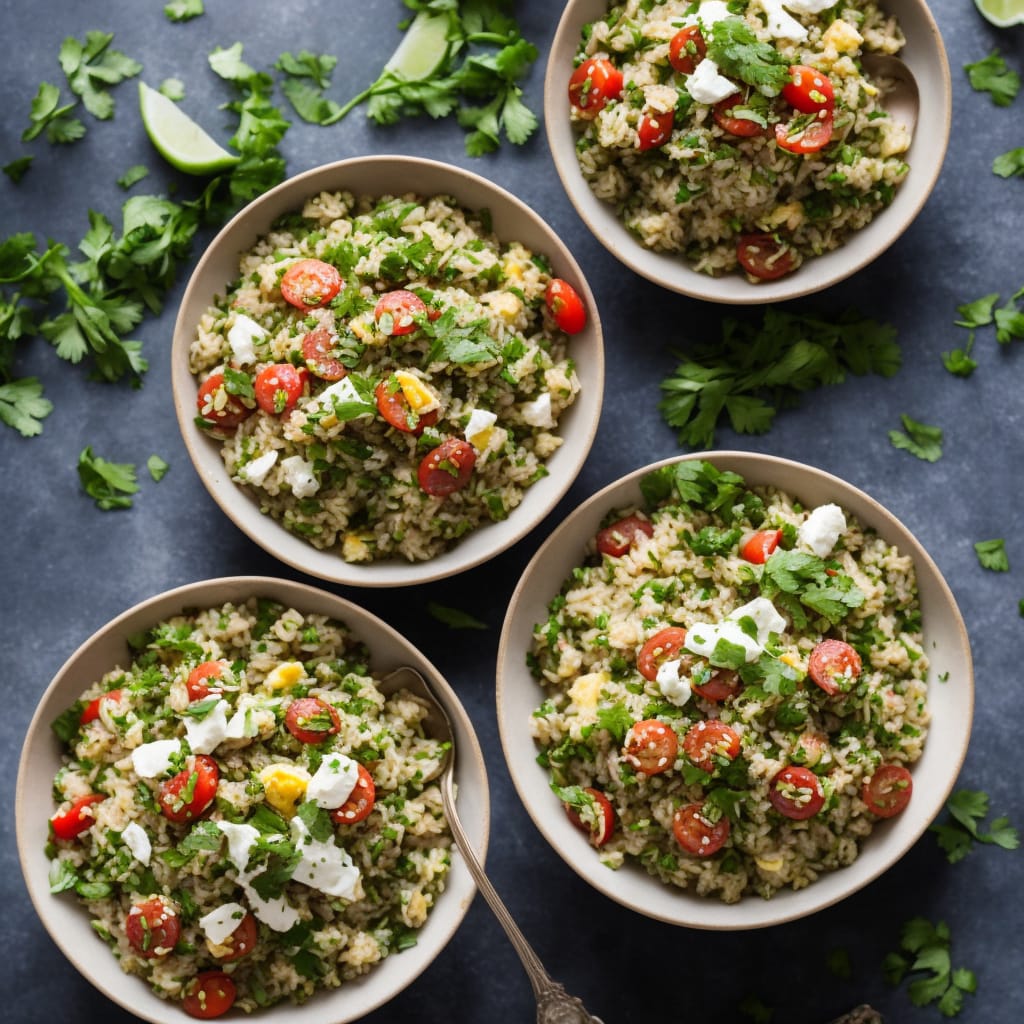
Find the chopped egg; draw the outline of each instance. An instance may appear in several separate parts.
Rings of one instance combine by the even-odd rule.
[[[479,452],[486,450],[493,434],[493,427],[497,420],[496,414],[490,411],[481,409],[473,409],[464,431],[464,438]]]
[[[247,868],[250,851],[257,841],[260,833],[254,826],[246,824],[238,824],[223,820],[215,822],[217,827],[226,837],[228,844],[228,858],[240,873]]]
[[[522,415],[525,422],[532,426],[543,428],[550,428],[556,426],[552,415],[551,396],[549,392],[544,391],[536,399],[522,405]]]
[[[264,681],[264,685],[271,690],[283,690],[290,689],[307,675],[301,662],[283,662],[269,672]]]
[[[145,866],[149,865],[153,848],[147,832],[134,821],[129,823],[121,833],[121,839],[130,850],[137,861]]]
[[[310,780],[306,790],[306,798],[322,808],[329,809],[336,809],[346,802],[354,789],[359,779],[358,762],[343,754],[333,753],[325,756],[316,772]]]
[[[661,663],[658,667],[656,682],[662,695],[671,702],[679,706],[685,705],[690,699],[692,695],[690,679],[680,675],[681,660],[676,659]]]
[[[356,886],[360,877],[360,870],[354,864],[348,852],[336,845],[333,837],[324,842],[313,839],[302,820],[296,816],[291,822],[292,841],[302,857],[292,876],[293,880],[305,884],[326,894],[351,900],[355,898]]]
[[[769,34],[774,37],[796,41],[802,41],[806,39],[808,34],[806,28],[783,9],[783,0],[761,0],[761,6],[767,18],[766,28]]]
[[[783,866],[784,860],[781,854],[766,854],[759,856],[755,856],[755,862],[763,870],[773,872],[780,870]]]
[[[856,28],[848,22],[841,18],[835,20],[822,35],[822,42],[826,47],[830,46],[840,53],[851,53],[856,51],[863,42],[863,38]],[[793,9],[799,9],[792,4]]]
[[[298,805],[304,798],[310,779],[308,771],[300,766],[278,763],[265,766],[257,776],[264,787],[266,800],[274,809],[287,818],[291,818],[295,815]]]
[[[260,455],[239,468],[238,475],[247,482],[255,486],[259,486],[263,484],[268,474],[277,461],[279,453],[277,450],[271,450]]]
[[[266,333],[261,326],[245,314],[236,313],[232,327],[227,331],[227,339],[233,355],[233,361],[241,367],[258,361],[254,348],[254,342],[264,340]]]
[[[360,534],[353,532],[345,533],[342,543],[342,556],[345,561],[351,563],[372,560],[371,548]]]
[[[718,65],[709,58],[704,58],[697,66],[693,73],[688,76],[685,85],[686,89],[695,101],[709,105],[714,104],[738,92],[740,88],[729,79],[719,74]]]
[[[227,712],[230,708],[228,702],[222,699],[201,719],[187,714],[182,717],[187,739],[192,752],[196,754],[211,754],[227,736],[228,731]]]
[[[419,415],[441,408],[439,398],[427,384],[409,371],[396,370],[393,375],[396,379],[410,408]]]
[[[247,913],[246,909],[240,904],[232,902],[219,906],[199,919],[198,924],[208,941],[217,946],[222,946],[225,942],[236,930]]]
[[[165,774],[171,768],[171,758],[181,750],[180,740],[175,739],[155,741],[141,745],[132,751],[131,758],[134,771],[141,778],[153,778]]]
[[[722,640],[742,648],[747,663],[755,662],[762,653],[771,633],[781,633],[786,627],[786,621],[779,615],[771,601],[763,597],[759,597],[733,610],[725,619],[718,623],[694,623],[688,629],[684,645],[686,649],[703,657],[711,658],[718,643]],[[740,622],[745,619],[753,623],[755,636],[748,633]]]
[[[816,507],[799,527],[798,536],[799,543],[808,548],[820,558],[825,558],[831,553],[840,536],[845,532],[847,526],[845,516],[840,507],[832,503]]]
[[[318,491],[320,485],[314,474],[313,463],[305,460],[300,455],[294,455],[281,460],[281,467],[284,473],[285,479],[296,498],[310,497]]]
[[[590,709],[595,708],[600,697],[601,689],[608,684],[610,678],[607,672],[601,671],[580,676],[568,691],[571,701],[581,708]]]

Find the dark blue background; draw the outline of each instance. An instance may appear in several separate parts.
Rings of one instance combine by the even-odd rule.
[[[914,530],[942,569],[960,603],[972,641],[978,686],[974,738],[958,785],[991,793],[993,810],[1024,826],[1024,801],[1018,779],[1024,544],[1021,528],[1024,345],[997,347],[991,327],[978,333],[975,376],[963,381],[946,373],[939,354],[966,343],[966,332],[953,325],[956,305],[994,291],[1004,298],[1024,284],[1024,182],[992,176],[992,157],[1024,143],[1024,96],[1005,111],[971,90],[961,67],[998,47],[1014,68],[1024,71],[1024,28],[997,30],[982,20],[969,0],[942,0],[932,6],[948,47],[954,85],[953,135],[943,175],[918,221],[877,264],[793,309],[831,313],[850,307],[896,325],[905,363],[896,378],[866,377],[810,393],[762,438],[719,432],[717,444],[794,458],[842,475],[889,507]],[[630,913],[588,888],[547,845],[521,808],[506,773],[496,729],[492,676],[497,640],[511,587],[546,529],[542,527],[512,550],[460,578],[406,591],[340,591],[403,630],[444,672],[468,707],[487,755],[493,808],[489,870],[549,970],[607,1021],[743,1020],[738,1003],[750,993],[774,1009],[774,1023],[820,1024],[865,999],[894,1023],[939,1020],[882,980],[882,956],[898,947],[901,924],[915,914],[949,922],[955,965],[975,969],[979,986],[960,1018],[996,1024],[1019,1020],[1019,968],[1024,950],[1024,854],[983,847],[951,866],[928,834],[891,872],[842,904],[797,923],[748,934],[683,931]],[[113,1022],[131,1019],[78,976],[43,931],[26,896],[16,856],[12,812],[18,752],[37,698],[80,641],[131,604],[173,586],[212,576],[252,572],[297,577],[250,542],[217,509],[187,461],[168,390],[172,323],[187,274],[184,270],[163,312],[136,331],[152,366],[141,391],[93,382],[39,340],[21,347],[17,375],[38,374],[55,406],[41,437],[26,440],[0,426],[2,681],[6,712],[0,719],[1,795],[8,812],[0,846],[0,985],[7,1021]],[[39,81],[65,83],[56,58],[62,38],[96,29],[116,32],[114,46],[141,61],[149,85],[175,75],[187,84],[184,108],[221,139],[230,133],[233,116],[217,110],[231,92],[208,68],[206,54],[241,40],[249,63],[268,69],[283,50],[306,48],[339,56],[332,95],[342,101],[371,81],[399,38],[396,25],[407,12],[396,0],[207,1],[207,15],[184,25],[166,21],[160,0],[93,0],[88,4],[0,1],[4,55],[0,65],[0,164],[31,151],[36,163],[20,186],[0,177],[0,227],[74,244],[86,233],[90,207],[118,222],[124,195],[114,181],[135,163],[149,165],[151,176],[131,194],[195,190],[155,155],[139,123],[133,82],[117,87],[115,120],[88,123],[87,138],[67,148],[19,141]],[[377,128],[359,111],[328,130],[295,121],[283,144],[290,174],[345,156],[396,151],[445,159],[486,175],[523,198],[567,239],[598,297],[607,348],[607,390],[601,426],[590,458],[551,523],[594,490],[632,469],[680,450],[658,413],[659,381],[673,369],[678,345],[718,338],[723,316],[748,315],[666,293],[619,266],[579,221],[557,180],[542,129],[527,145],[478,160],[464,156],[462,131],[450,120]],[[535,1016],[530,988],[511,947],[479,899],[452,943],[416,984],[367,1020],[432,1022],[529,1021]],[[86,443],[107,459],[138,463],[142,485],[132,510],[101,513],[81,491],[74,466]],[[533,0],[516,5],[523,33],[542,50],[526,86],[526,101],[539,112],[543,66],[559,11],[555,3]],[[945,455],[931,465],[891,447],[887,435],[902,413],[945,429]],[[427,599],[473,611],[490,625],[488,633],[454,633],[425,616]],[[996,575],[978,567],[972,543],[1005,536],[1012,571]],[[849,952],[853,977],[839,980],[825,968],[826,955],[839,947]],[[171,463],[167,477],[157,486],[143,468],[153,451]]]

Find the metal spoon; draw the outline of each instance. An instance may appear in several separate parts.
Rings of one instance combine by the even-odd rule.
[[[920,107],[920,98],[919,89],[913,73],[905,62],[899,58],[891,55],[871,52],[866,52],[861,57],[861,65],[864,71],[874,79],[887,80],[893,84],[884,90],[883,105],[894,121],[903,124],[912,135],[914,130]]]
[[[424,731],[432,738],[449,743],[447,757],[430,778],[438,778],[444,809],[454,840],[466,863],[479,890],[509,937],[528,974],[537,1003],[537,1024],[604,1024],[601,1020],[587,1012],[579,998],[569,995],[562,985],[552,979],[520,930],[487,877],[458,818],[453,783],[455,756],[453,728],[447,714],[420,673],[411,667],[400,667],[378,681],[378,690],[387,697],[404,690],[427,701],[430,711],[423,721]]]

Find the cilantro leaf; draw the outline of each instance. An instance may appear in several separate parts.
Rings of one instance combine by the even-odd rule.
[[[619,701],[610,706],[602,707],[597,710],[596,717],[598,727],[607,730],[617,744],[622,744],[627,733],[634,723],[634,718],[623,702]]]
[[[121,188],[126,190],[130,188],[135,184],[147,177],[149,173],[148,168],[144,165],[134,165],[125,172],[121,177],[117,179],[117,183]]]
[[[33,155],[25,155],[9,162],[1,168],[3,172],[14,184],[18,184],[22,179],[30,168],[33,160]]]
[[[1009,571],[1009,564],[1006,552],[1004,539],[999,538],[983,541],[975,542],[974,548],[981,566],[992,571],[1003,572]]]
[[[1005,305],[994,310],[994,320],[997,330],[997,343],[1006,344],[1013,340],[1024,340],[1024,313],[1018,307],[1017,303],[1024,295],[1024,287],[1021,287],[1008,301]]]
[[[84,136],[86,129],[80,120],[69,115],[76,105],[74,102],[60,106],[60,91],[58,87],[44,81],[40,85],[31,105],[30,114],[30,127],[21,134],[22,141],[29,142],[45,130],[51,143],[70,143]]]
[[[995,845],[1008,850],[1016,849],[1019,845],[1019,836],[1017,830],[1011,826],[1007,817],[994,819],[988,832],[983,831],[980,824],[989,812],[989,797],[981,791],[959,790],[951,795],[945,807],[955,824],[945,823],[931,826],[930,831],[937,833],[939,846],[945,851],[950,864],[961,860],[970,852],[972,839],[978,842]]]
[[[185,91],[184,84],[179,78],[170,77],[163,80],[158,87],[158,91],[172,101],[179,102],[185,98]]]
[[[311,78],[319,89],[326,89],[330,85],[332,73],[337,63],[337,58],[329,55],[318,55],[306,50],[301,50],[297,55],[287,52],[282,53],[274,67],[290,76]]]
[[[171,22],[184,22],[200,16],[205,13],[203,0],[171,0],[163,9],[166,16]]]
[[[340,107],[336,102],[323,96],[320,91],[308,83],[299,79],[291,78],[285,80],[281,85],[281,90],[292,105],[299,117],[310,123],[322,125],[332,124]]]
[[[942,456],[943,431],[940,427],[926,424],[914,420],[906,414],[902,414],[901,419],[906,433],[896,430],[889,430],[889,440],[894,447],[905,450],[924,461],[935,462]]]
[[[108,48],[114,37],[112,33],[88,31],[84,43],[72,37],[65,38],[59,53],[59,61],[68,81],[71,91],[80,97],[86,109],[99,120],[107,120],[113,116],[114,101],[107,87],[137,75],[142,71],[142,65],[119,51]]]
[[[147,468],[152,478],[156,482],[160,482],[166,474],[170,467],[168,463],[158,455],[154,454],[147,459]]]
[[[955,376],[966,378],[970,376],[977,367],[977,363],[970,355],[975,339],[973,330],[969,336],[966,346],[962,349],[957,348],[949,352],[942,353],[942,359],[945,369]]]
[[[90,445],[79,454],[78,473],[83,488],[88,495],[93,498],[98,508],[105,510],[132,507],[131,495],[138,491],[135,466],[129,463],[120,464],[109,462],[93,453]]]
[[[258,77],[258,73],[242,59],[243,45],[240,41],[228,48],[216,47],[208,57],[208,62],[212,70],[220,77],[232,82],[250,82]]]
[[[739,79],[769,97],[778,95],[789,80],[788,61],[773,45],[759,41],[754,32],[741,17],[729,17],[716,22],[707,42],[707,54],[718,66],[726,76]]]
[[[43,396],[42,386],[36,377],[27,377],[0,384],[0,421],[17,430],[24,438],[38,435],[42,430],[41,420],[47,417],[53,409],[52,403]]]
[[[993,312],[994,306],[999,297],[998,293],[993,293],[957,307],[957,311],[960,315],[961,319],[955,321],[955,325],[967,328],[974,328],[987,325],[993,322]]]
[[[1024,175],[1024,146],[1009,150],[993,159],[992,169],[995,174],[1006,179],[1015,175]]]
[[[1010,105],[1020,90],[1020,76],[1008,66],[996,49],[988,56],[978,61],[964,65],[972,88],[978,91],[988,92],[994,104],[1003,107]]]
[[[438,621],[452,628],[461,629],[485,630],[489,628],[486,623],[461,610],[449,607],[430,600],[427,604],[427,612]]]

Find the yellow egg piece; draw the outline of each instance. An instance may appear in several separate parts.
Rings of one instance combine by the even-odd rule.
[[[265,680],[265,686],[272,690],[280,690],[289,689],[305,677],[305,670],[301,662],[285,662],[275,667],[267,676]]]
[[[784,861],[783,856],[775,854],[761,857],[755,857],[756,864],[763,870],[771,872],[779,871],[783,867]]]
[[[397,370],[394,375],[410,408],[415,412],[420,414],[439,408],[441,404],[435,393],[419,378],[407,371]]]
[[[261,770],[258,777],[264,788],[266,802],[287,819],[295,815],[298,805],[304,797],[310,780],[310,774],[302,767],[284,764],[271,764]]]

